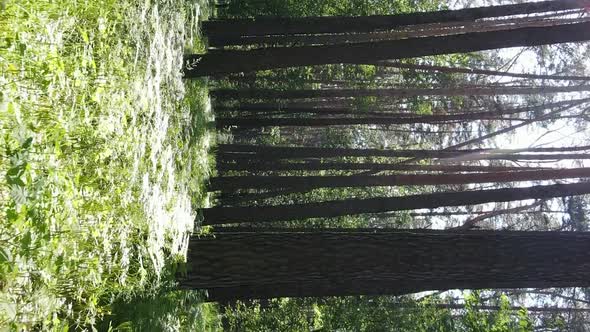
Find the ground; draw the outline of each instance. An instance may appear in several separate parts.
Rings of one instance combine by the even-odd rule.
[[[209,203],[202,187],[210,171],[211,160],[207,152],[214,139],[207,130],[212,119],[205,80],[184,81],[181,74],[182,54],[203,51],[204,47],[198,36],[198,21],[206,15],[206,7],[198,1],[172,0],[0,0],[0,231],[0,330],[44,330],[91,329],[96,326],[124,329],[134,323],[134,317],[116,316],[129,301],[157,302],[156,295],[198,302],[198,295],[168,291],[177,268],[185,259],[188,237],[194,230],[195,210]],[[178,317],[163,317],[170,330],[183,324]]]

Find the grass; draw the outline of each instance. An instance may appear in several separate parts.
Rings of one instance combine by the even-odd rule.
[[[185,259],[188,237],[194,229],[195,209],[209,203],[201,185],[209,173],[210,160],[207,151],[212,140],[207,128],[212,119],[205,81],[182,82],[181,75],[182,55],[186,49],[197,51],[203,48],[196,34],[199,6],[198,1],[168,0],[0,0],[0,331],[94,329],[98,323],[120,330],[132,328],[134,317],[114,318],[115,313],[131,299],[152,298],[171,285],[175,267]],[[168,291],[165,299],[182,299],[197,304],[197,295]],[[170,328],[184,323],[179,318],[167,322]]]

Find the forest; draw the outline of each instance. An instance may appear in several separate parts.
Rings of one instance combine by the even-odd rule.
[[[514,1],[490,0],[233,0],[229,1],[179,0],[5,0],[0,3],[0,211],[0,331],[473,331],[518,332],[590,331],[590,199],[589,80],[590,0]]]

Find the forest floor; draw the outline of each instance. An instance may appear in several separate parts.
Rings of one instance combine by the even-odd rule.
[[[212,308],[199,304],[200,293],[173,291],[173,277],[185,259],[189,235],[194,231],[195,209],[210,204],[202,185],[210,173],[211,157],[207,154],[215,138],[208,130],[212,120],[206,80],[183,81],[181,71],[183,53],[205,51],[198,34],[198,21],[207,15],[205,1],[169,0],[0,0],[0,190],[0,331],[91,329],[95,326],[100,330],[176,330],[190,320],[194,325],[216,320],[203,318]],[[210,329],[203,325],[193,330]]]

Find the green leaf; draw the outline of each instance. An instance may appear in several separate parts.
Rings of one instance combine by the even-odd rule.
[[[6,249],[0,247],[0,264],[7,263],[11,261],[10,254],[10,253],[6,251]]]
[[[16,184],[18,185],[12,185],[11,188],[11,195],[15,203],[20,204],[26,204],[28,197],[28,193],[22,180],[19,179],[17,180],[21,182]]]
[[[33,137],[29,137],[22,143],[21,148],[21,149],[25,150],[29,148],[32,144],[33,140]]]
[[[30,231],[26,233],[20,241],[21,249],[25,252],[27,256],[30,251],[30,247],[32,242],[32,236]]]
[[[131,321],[127,321],[125,322],[120,324],[113,330],[115,331],[119,331],[123,332],[124,331],[129,331],[129,332],[133,331],[133,326]]]
[[[9,208],[6,213],[7,215],[7,220],[10,222],[16,221],[18,218],[18,214],[14,208]]]
[[[63,266],[64,262],[64,257],[63,255],[59,255],[57,258],[55,263],[56,267],[56,271],[59,273],[61,270]]]
[[[8,180],[10,181],[11,180],[7,178],[20,178],[26,169],[27,163],[26,163],[10,168],[6,174],[7,180]]]
[[[89,37],[86,30],[83,29],[79,27],[78,29],[83,40],[86,44],[89,44]]]

